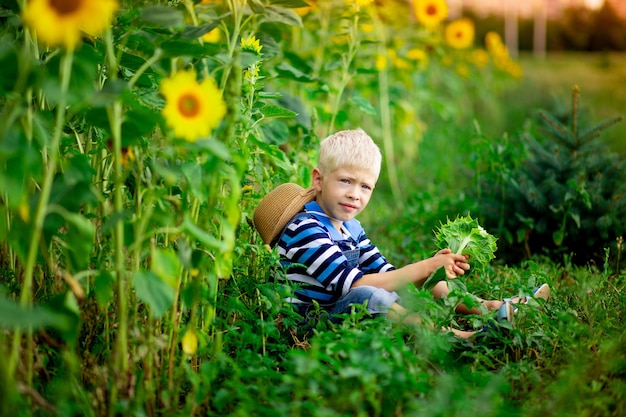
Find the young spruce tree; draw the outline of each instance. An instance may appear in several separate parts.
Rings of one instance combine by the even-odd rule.
[[[545,254],[559,260],[555,255],[571,255],[574,262],[583,264],[593,260],[601,264],[606,248],[615,246],[616,239],[626,231],[626,156],[615,153],[601,139],[602,131],[620,121],[621,117],[611,118],[591,128],[585,128],[578,107],[579,90],[576,85],[573,89],[573,103],[571,115],[561,120],[545,111],[540,113],[542,124],[536,135],[529,133],[522,135],[524,158],[515,158],[520,163],[505,170],[493,169],[481,174],[479,202],[486,228],[495,232],[500,238],[500,257],[508,261],[516,261],[538,254]]]

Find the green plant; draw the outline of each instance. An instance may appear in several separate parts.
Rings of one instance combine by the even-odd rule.
[[[435,243],[438,250],[449,249],[456,254],[461,254],[469,256],[468,262],[471,266],[470,273],[475,274],[485,270],[491,260],[495,258],[495,252],[497,248],[495,237],[482,228],[476,219],[472,219],[470,215],[457,217],[454,221],[449,220],[435,231]],[[443,268],[439,268],[427,280],[423,285],[427,288],[432,288],[437,282],[447,279],[446,274]],[[458,286],[457,279],[449,284],[454,286]]]
[[[581,263],[590,261],[601,262],[604,248],[613,246],[616,238],[626,232],[626,196],[623,185],[626,181],[625,157],[610,151],[600,138],[603,130],[620,121],[621,117],[612,118],[588,129],[579,109],[579,90],[574,86],[571,114],[562,120],[544,112],[540,113],[542,127],[535,133],[528,131],[518,138],[522,145],[523,156],[513,154],[520,151],[516,145],[501,151],[513,164],[502,169],[501,162],[484,166],[482,170],[476,170],[477,183],[474,194],[485,225],[502,237],[500,248],[502,258],[508,261],[515,261],[538,254],[558,255],[573,254],[575,261]]]
[[[435,231],[435,235],[436,245],[438,249],[448,248],[454,253],[468,255],[470,265],[479,272],[494,258],[497,247],[496,243],[497,239],[489,233],[479,224],[477,219],[472,219],[470,215],[457,217],[454,221],[449,220]]]
[[[380,108],[391,176],[412,165],[418,148],[420,134],[422,113],[452,121],[464,106],[452,105],[467,81],[453,70],[440,77],[440,66],[426,64],[449,56],[467,66],[471,49],[452,53],[430,29],[415,30],[406,1],[397,1],[393,9],[368,2],[325,1],[303,18],[292,9],[307,6],[302,0],[149,1],[145,0],[1,1],[0,56],[0,352],[8,358],[0,367],[2,412],[25,416],[52,415],[233,415],[272,414],[333,415],[427,408],[429,388],[438,380],[429,360],[445,369],[450,337],[439,335],[418,340],[404,333],[378,332],[379,322],[370,323],[366,333],[353,327],[316,335],[324,345],[293,353],[290,329],[299,318],[284,302],[285,290],[266,281],[278,258],[264,247],[247,221],[260,196],[281,181],[308,182],[318,138],[330,129],[361,124],[376,137],[379,124],[375,108]],[[367,363],[362,372],[354,369],[378,347],[384,354]],[[328,381],[323,402],[308,387]],[[482,386],[469,378],[470,398],[481,398]],[[376,63],[397,49],[396,56],[383,71]],[[430,353],[416,358],[420,365],[402,373],[421,348]],[[409,44],[420,48],[422,58],[409,62]],[[353,362],[337,379],[339,365],[347,358]],[[440,93],[449,82],[455,85],[454,92]],[[461,408],[464,388],[459,388],[457,408]],[[488,73],[490,69],[470,66],[475,73]],[[299,372],[304,377],[295,383],[290,376]],[[430,409],[445,407],[445,397]],[[366,29],[374,22],[376,35]],[[402,337],[412,342],[403,348]]]

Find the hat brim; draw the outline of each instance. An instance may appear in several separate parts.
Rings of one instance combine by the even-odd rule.
[[[255,210],[253,216],[253,221],[257,230],[266,244],[271,245],[275,242],[286,225],[298,212],[303,211],[305,205],[315,199],[315,190],[312,186],[306,189],[294,183],[285,183],[275,188],[265,197],[261,201]]]

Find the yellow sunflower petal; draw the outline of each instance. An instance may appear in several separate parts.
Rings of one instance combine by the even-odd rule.
[[[198,339],[196,333],[191,330],[187,330],[184,335],[181,341],[182,349],[184,353],[192,355],[196,353],[198,345]]]
[[[414,15],[418,22],[429,28],[432,28],[437,26],[448,17],[448,7],[445,0],[412,0]]]
[[[260,45],[260,41],[253,35],[252,35],[247,38],[243,38],[241,39],[241,43],[240,45],[242,50],[245,50],[254,52],[258,55],[261,55],[261,50],[264,46]]]
[[[388,60],[387,56],[382,54],[378,54],[376,57],[375,64],[375,68],[379,71],[383,71],[387,68]]]
[[[446,26],[445,35],[446,42],[452,47],[456,49],[464,49],[469,47],[473,44],[474,38],[474,24],[470,19],[462,18],[452,22]]]
[[[487,50],[492,54],[496,56],[508,56],[508,52],[506,46],[505,46],[499,33],[491,31],[486,34],[485,38],[485,42]]]
[[[51,47],[62,46],[73,49],[80,42],[83,32],[95,37],[106,31],[109,27],[119,6],[117,0],[30,0],[23,11],[22,16],[25,23],[37,36],[40,41]]]
[[[478,49],[474,51],[472,56],[472,60],[476,66],[482,68],[487,66],[489,62],[489,54],[483,49]]]
[[[27,224],[30,220],[30,206],[27,202],[23,201],[19,206],[18,209],[18,213],[21,219]]]
[[[211,78],[205,78],[200,84],[196,79],[196,71],[179,71],[171,77],[162,81],[160,89],[166,100],[166,104],[162,112],[168,125],[173,131],[175,136],[179,137],[191,142],[209,135],[213,129],[217,127],[226,113],[226,105],[215,81]]]
[[[202,36],[203,41],[210,43],[219,43],[221,40],[221,32],[219,28],[214,28],[214,29],[207,33]]]
[[[408,51],[407,56],[410,60],[416,61],[418,68],[423,69],[427,68],[429,63],[429,56],[425,50],[416,48],[413,48]]]

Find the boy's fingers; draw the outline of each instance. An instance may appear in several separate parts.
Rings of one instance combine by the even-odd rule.
[[[466,262],[460,261],[455,261],[455,266],[456,266],[464,270],[468,270],[470,269],[470,265]]]

